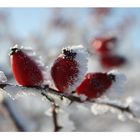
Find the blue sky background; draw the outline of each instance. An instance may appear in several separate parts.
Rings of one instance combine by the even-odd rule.
[[[41,23],[42,23],[44,16],[47,19],[49,16],[51,12],[51,8],[47,9],[48,8],[13,8],[9,9],[5,9],[10,15],[11,19],[13,23],[14,28],[16,28],[22,35],[26,35],[31,31],[39,28]],[[131,14],[135,15],[140,21],[140,8],[115,8],[115,15],[116,15],[112,21],[110,21],[108,22],[113,22],[115,20],[116,20],[126,14]],[[75,11],[78,15],[79,13],[79,17],[83,17],[83,18],[87,15],[88,11],[88,8],[81,8],[73,9],[71,8],[67,9],[66,7],[65,12],[65,16],[71,15],[75,13]]]
[[[2,9],[1,7],[0,11],[4,11],[8,13],[9,15],[10,25],[14,31],[13,32],[15,31],[15,34],[22,38],[26,38],[31,32],[40,32],[42,26],[45,21],[47,25],[47,20],[48,22],[52,11],[51,8],[12,8]],[[140,23],[140,8],[115,8],[113,11],[113,17],[112,17],[109,19],[107,24],[110,26],[111,26],[117,23],[117,21],[121,20],[123,17],[123,15],[133,15],[135,16],[137,20],[137,24],[133,28],[133,32],[131,33],[132,39],[136,40],[132,42],[136,43],[133,45],[137,48],[140,48],[139,42],[138,44],[137,41],[139,41],[140,35],[140,27],[139,29]],[[89,9],[87,8],[74,8],[76,9],[70,8],[66,8],[64,14],[65,17],[67,18],[71,18],[76,15],[77,16],[77,20],[81,26],[86,18],[89,11]]]

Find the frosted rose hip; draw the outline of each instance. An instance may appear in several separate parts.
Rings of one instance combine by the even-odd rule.
[[[21,48],[19,48],[16,46],[11,49],[10,58],[13,74],[15,79],[20,85],[27,86],[31,86],[40,85],[44,83],[45,79],[43,71],[44,73],[45,71],[45,67],[41,64],[40,60],[36,57],[34,52],[32,50]]]
[[[64,92],[70,93],[75,90],[77,86],[81,83],[83,77],[87,70],[87,53],[86,49],[82,46],[81,45],[79,46],[75,46],[64,48],[63,47],[62,52],[54,62],[51,68],[51,73],[52,79],[54,83],[54,84],[59,91]]]

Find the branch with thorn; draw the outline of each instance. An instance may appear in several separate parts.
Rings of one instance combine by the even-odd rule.
[[[118,110],[123,113],[127,113],[127,114],[131,115],[134,120],[138,120],[139,118],[135,115],[133,111],[130,107],[131,106],[123,106],[113,103],[106,102],[102,102],[97,100],[91,100],[87,99],[83,101],[80,97],[78,97],[73,94],[61,93],[61,92],[54,89],[50,87],[48,86],[50,85],[38,86],[33,86],[27,87],[18,85],[14,85],[7,83],[2,83],[1,85],[0,83],[0,88],[4,90],[5,90],[6,87],[17,87],[21,89],[21,90],[26,89],[26,90],[30,89],[34,89],[39,91],[41,94],[43,96],[49,101],[52,103],[52,116],[54,127],[54,131],[56,132],[61,130],[62,126],[61,127],[58,123],[58,115],[57,110],[59,110],[59,107],[55,101],[52,96],[50,98],[50,94],[53,95],[57,96],[58,97],[59,97],[62,101],[64,97],[65,98],[69,100],[71,105],[73,102],[82,103],[88,102],[90,103],[94,103],[98,105],[108,106],[108,107]]]

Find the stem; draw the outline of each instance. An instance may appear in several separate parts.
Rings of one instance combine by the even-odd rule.
[[[53,118],[54,128],[54,132],[59,132],[59,131],[62,127],[58,125],[58,115],[56,110],[58,110],[56,109],[60,107],[58,106],[54,103],[52,106],[52,112]]]
[[[66,98],[71,101],[71,103],[75,102],[82,103],[86,102],[99,104],[100,105],[108,105],[106,106],[111,107],[113,108],[121,111],[121,112],[130,114],[133,118],[138,119],[136,115],[134,113],[129,106],[126,106],[126,107],[112,103],[103,102],[99,102],[96,100],[92,100],[92,101],[87,99],[86,101],[83,101],[79,98],[81,97],[77,97],[72,94],[65,93],[61,93],[61,92],[54,89],[53,89],[47,85],[41,86],[33,86],[27,87],[16,85],[14,85],[6,83],[7,84],[0,84],[0,88],[4,89],[7,86],[16,87],[20,87],[22,89],[26,88],[27,89],[35,89],[41,91],[41,95],[45,96],[51,103],[52,101],[53,107],[53,113],[54,117],[53,118],[55,126],[57,127],[56,123],[57,124],[56,118],[55,120],[56,117],[54,116],[57,116],[55,110],[57,109],[54,109],[54,106],[56,106],[54,101],[51,97],[50,99],[48,92],[49,93],[56,96],[60,97],[61,99]],[[58,130],[59,127],[58,125],[58,128],[54,129],[57,130]]]
[[[59,106],[57,106],[54,100],[46,95],[46,94],[42,92],[41,94],[45,97],[47,98],[45,99],[48,99],[52,104],[52,116],[54,127],[54,132],[59,132],[59,130],[63,127],[59,126],[58,121],[58,117],[57,108],[58,110]]]

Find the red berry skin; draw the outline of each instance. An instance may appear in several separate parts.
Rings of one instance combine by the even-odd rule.
[[[71,84],[72,86],[75,81],[76,76],[77,77],[79,72],[77,62],[75,60],[67,58],[64,58],[63,54],[62,56],[58,57],[58,59],[56,59],[51,69],[51,75],[55,85],[58,90],[62,92],[69,92],[69,89],[68,89]]]
[[[103,37],[99,37],[95,38],[92,42],[92,46],[96,51],[98,53],[102,55],[102,54],[106,54],[111,52],[115,47],[116,45],[115,46],[117,39],[114,37],[107,38]]]
[[[119,67],[125,64],[126,63],[126,59],[123,57],[118,55],[108,54],[106,55],[102,55],[100,58],[101,65],[105,68],[108,68]]]
[[[107,15],[111,12],[111,8],[95,8],[95,13],[99,16],[103,16]]]
[[[20,49],[16,49],[14,53],[13,51],[10,56],[10,58],[13,74],[15,79],[20,85],[25,86],[35,86],[40,85],[42,84],[44,79],[43,78],[42,72],[41,71],[35,61],[31,59],[27,54]]]
[[[77,87],[76,91],[78,95],[83,94],[89,98],[90,99],[95,99],[103,95],[103,94],[112,84],[112,80],[114,80],[114,76],[112,75],[108,75],[107,73],[103,73],[97,72],[99,73],[87,73],[83,81],[80,85],[81,86]]]

